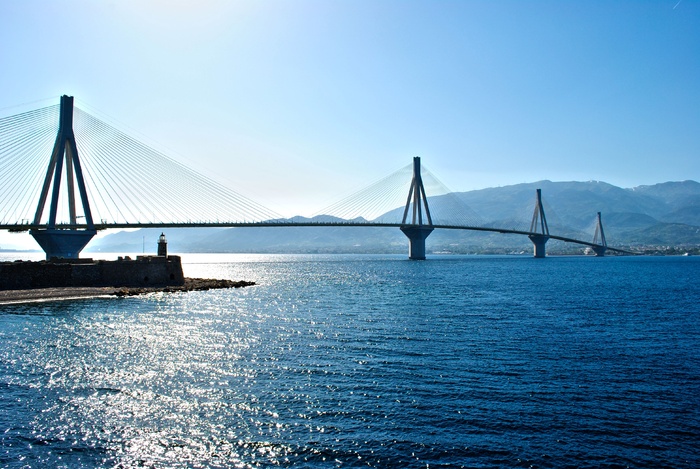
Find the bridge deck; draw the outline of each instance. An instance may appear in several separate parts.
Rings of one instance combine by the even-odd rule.
[[[228,228],[261,227],[334,227],[342,226],[347,227],[382,227],[401,228],[409,225],[398,223],[383,223],[367,222],[363,223],[353,222],[303,222],[281,221],[265,221],[263,222],[203,222],[181,223],[134,223],[112,224],[95,224],[94,228],[98,230],[113,229],[158,228],[199,228],[208,227],[215,228],[219,227]],[[476,231],[530,236],[531,235],[540,235],[540,233],[526,231],[489,227],[460,226],[442,225],[430,225],[436,229],[442,229]],[[46,225],[22,224],[0,225],[0,230],[7,230],[11,232],[22,232],[37,229],[45,229]],[[570,243],[592,247],[602,246],[592,242],[550,234],[548,238]],[[56,228],[75,229],[88,229],[87,225],[57,225]],[[622,249],[607,246],[606,249],[617,253],[634,255],[636,253]]]

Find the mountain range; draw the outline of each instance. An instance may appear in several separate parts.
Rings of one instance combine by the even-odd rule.
[[[627,188],[622,188],[600,181],[576,182],[554,182],[542,181],[430,197],[428,201],[431,211],[436,213],[456,200],[467,207],[471,216],[487,226],[510,227],[527,230],[534,206],[536,188],[541,190],[550,233],[592,241],[597,211],[601,212],[608,245],[641,249],[673,246],[681,249],[700,248],[700,183],[690,180]],[[118,252],[129,253],[154,251],[158,235],[164,230],[168,238],[170,252],[341,253],[402,253],[407,251],[407,239],[398,229],[375,227],[337,227],[212,228],[145,229],[118,232],[93,240],[86,251]],[[428,252],[491,253],[529,252],[532,248],[526,236],[459,230],[435,230],[427,240]],[[576,252],[580,247],[550,240],[547,252]],[[404,210],[400,207],[378,218],[393,219]],[[310,220],[296,217],[299,221]]]

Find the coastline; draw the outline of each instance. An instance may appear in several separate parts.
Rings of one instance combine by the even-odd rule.
[[[16,304],[38,302],[60,301],[91,298],[120,297],[140,295],[158,292],[170,293],[175,292],[202,291],[213,289],[238,288],[255,285],[255,282],[218,279],[185,278],[185,284],[175,286],[131,287],[70,287],[44,288],[17,290],[0,290],[0,305]]]

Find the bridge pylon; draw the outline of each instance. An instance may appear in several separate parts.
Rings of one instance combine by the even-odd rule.
[[[77,258],[79,254],[94,236],[96,232],[91,213],[73,129],[73,97],[61,96],[60,107],[59,127],[34,220],[34,225],[40,225],[50,188],[51,198],[48,221],[44,228],[30,230],[30,233],[46,253],[46,258]],[[65,162],[69,218],[69,223],[56,223],[64,163]],[[76,182],[85,222],[79,225],[76,207],[75,187]]]
[[[591,247],[593,251],[597,257],[603,257],[607,249],[607,244],[603,228],[601,217],[601,212],[597,212],[597,223],[594,235],[593,242],[596,245]]]
[[[537,199],[530,228],[530,234],[528,236],[534,246],[534,258],[544,258],[546,255],[546,243],[549,239],[549,231],[544,210],[542,203],[541,193],[541,189],[536,189]]]
[[[409,259],[414,260],[426,260],[425,240],[433,230],[432,221],[422,180],[421,173],[420,157],[413,157],[413,176],[400,229],[409,238]],[[412,211],[411,223],[407,223],[410,208]]]

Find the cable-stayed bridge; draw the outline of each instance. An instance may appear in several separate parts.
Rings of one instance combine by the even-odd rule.
[[[209,227],[362,226],[399,228],[409,239],[409,259],[425,259],[426,239],[434,229],[454,229],[516,234],[526,236],[533,242],[535,257],[545,257],[546,241],[553,239],[590,247],[600,257],[607,251],[628,252],[607,245],[599,211],[596,216],[596,227],[590,241],[565,235],[566,229],[550,231],[540,189],[534,194],[529,208],[518,218],[490,220],[465,204],[458,194],[450,192],[433,174],[421,167],[420,158],[416,157],[410,165],[320,211],[311,219],[297,217],[289,219],[185,166],[74,106],[72,97],[62,96],[59,104],[0,119],[0,229],[12,231],[28,231],[45,251],[48,257],[76,258],[98,230],[132,228]]]

